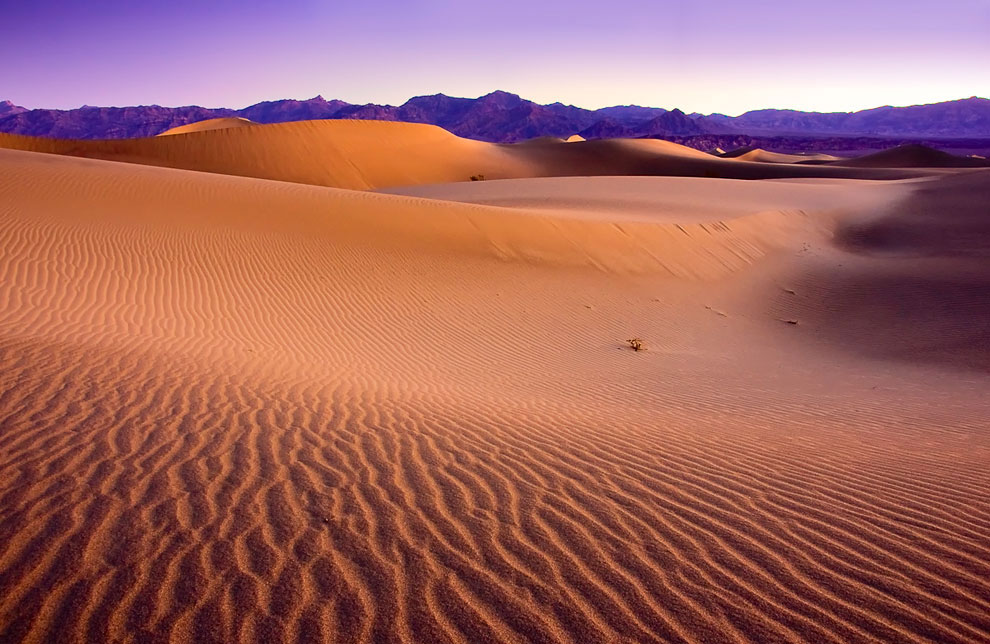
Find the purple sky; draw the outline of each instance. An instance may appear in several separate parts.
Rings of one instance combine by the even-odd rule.
[[[589,108],[632,103],[693,111],[735,114],[765,106],[824,111],[861,109],[886,104],[900,105],[990,95],[990,0],[745,0],[594,2],[575,0],[477,2],[445,0],[303,1],[87,0],[0,0],[0,97],[28,107],[149,104],[242,107],[262,100],[322,96],[356,102],[401,103],[411,96],[438,92],[473,97],[500,88],[540,102],[560,101]]]

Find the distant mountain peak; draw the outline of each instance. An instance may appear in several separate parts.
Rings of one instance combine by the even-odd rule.
[[[8,100],[0,101],[0,117],[22,113],[27,111],[27,109],[17,105]]]
[[[422,95],[413,97],[408,99],[407,103],[414,102],[420,102],[429,100],[434,101],[441,101],[472,100],[470,99],[460,99],[441,93],[434,93],[436,94]]]
[[[519,99],[521,97],[519,95],[503,90],[495,90],[479,98],[504,97],[506,97]]]
[[[523,99],[518,95],[501,90],[496,90],[477,99],[479,101],[487,104],[496,105],[505,108],[511,108],[523,103],[531,103]]]
[[[750,111],[740,116],[685,114],[682,110],[623,105],[589,110],[557,102],[541,105],[504,90],[496,90],[477,98],[452,97],[442,93],[413,97],[400,106],[370,104],[356,105],[318,95],[307,100],[287,99],[261,102],[239,110],[223,108],[140,106],[117,108],[86,106],[70,110],[28,110],[7,100],[0,102],[0,132],[63,138],[123,138],[152,136],[171,128],[210,118],[244,118],[260,123],[323,119],[360,119],[406,121],[438,125],[462,137],[507,143],[536,137],[567,137],[579,132],[586,138],[711,135],[789,136],[798,135],[971,138],[990,138],[990,99],[975,96],[941,103],[906,107],[884,107],[856,112],[821,113],[771,109]]]

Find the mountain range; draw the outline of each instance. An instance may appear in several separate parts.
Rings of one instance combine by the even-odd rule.
[[[81,139],[107,139],[152,136],[171,128],[206,119],[224,117],[243,117],[262,124],[313,119],[361,119],[417,122],[435,124],[463,137],[496,142],[512,142],[538,137],[567,137],[577,133],[585,138],[654,137],[743,134],[769,136],[795,136],[806,135],[951,138],[990,138],[990,100],[978,97],[910,107],[882,107],[854,112],[822,113],[772,109],[751,111],[738,116],[686,114],[680,110],[635,106],[618,106],[589,110],[558,103],[542,105],[502,90],[475,99],[451,97],[443,94],[414,97],[399,106],[369,104],[358,105],[319,96],[306,100],[282,100],[261,102],[242,109],[162,106],[106,107],[85,106],[71,110],[28,109],[6,101],[0,102],[0,132],[39,136]]]

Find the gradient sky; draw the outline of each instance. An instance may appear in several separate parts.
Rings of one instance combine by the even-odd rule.
[[[263,100],[322,96],[355,102],[400,103],[413,95],[437,93],[474,97],[500,88],[539,102],[559,101],[589,108],[620,104],[637,104],[734,115],[750,109],[773,107],[826,111],[862,109],[887,104],[902,105],[990,95],[990,0],[744,0],[595,2],[580,0],[473,2],[445,0],[379,0],[375,3],[277,0],[212,1],[98,0],[0,0],[0,97],[28,107],[68,108],[81,106],[150,104],[242,107]]]

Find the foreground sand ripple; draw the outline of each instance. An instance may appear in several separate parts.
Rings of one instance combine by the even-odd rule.
[[[978,642],[990,640],[990,443],[985,373],[946,361],[885,361],[833,350],[834,337],[816,332],[833,283],[803,276],[830,262],[873,261],[829,243],[830,211],[819,189],[719,183],[715,192],[754,211],[723,213],[706,222],[679,191],[684,179],[653,184],[665,200],[684,200],[658,221],[606,212],[599,219],[373,194],[6,151],[0,218],[0,641],[673,642]],[[645,245],[616,229],[615,223],[649,234],[663,261],[627,258]],[[649,351],[638,355],[621,346],[632,333],[646,337]],[[872,337],[854,328],[843,346]],[[873,186],[855,203],[877,205]]]
[[[5,344],[3,386],[0,578],[4,641],[107,641],[127,633],[136,639],[402,641],[855,641],[886,640],[981,641],[990,628],[988,574],[989,484],[978,462],[905,451],[872,467],[870,453],[890,447],[826,425],[802,447],[790,447],[750,429],[760,418],[710,424],[703,433],[677,417],[656,423],[629,413],[623,426],[585,414],[561,420],[561,408],[449,404],[449,396],[401,397],[302,382],[272,387],[173,358],[32,344]]]

